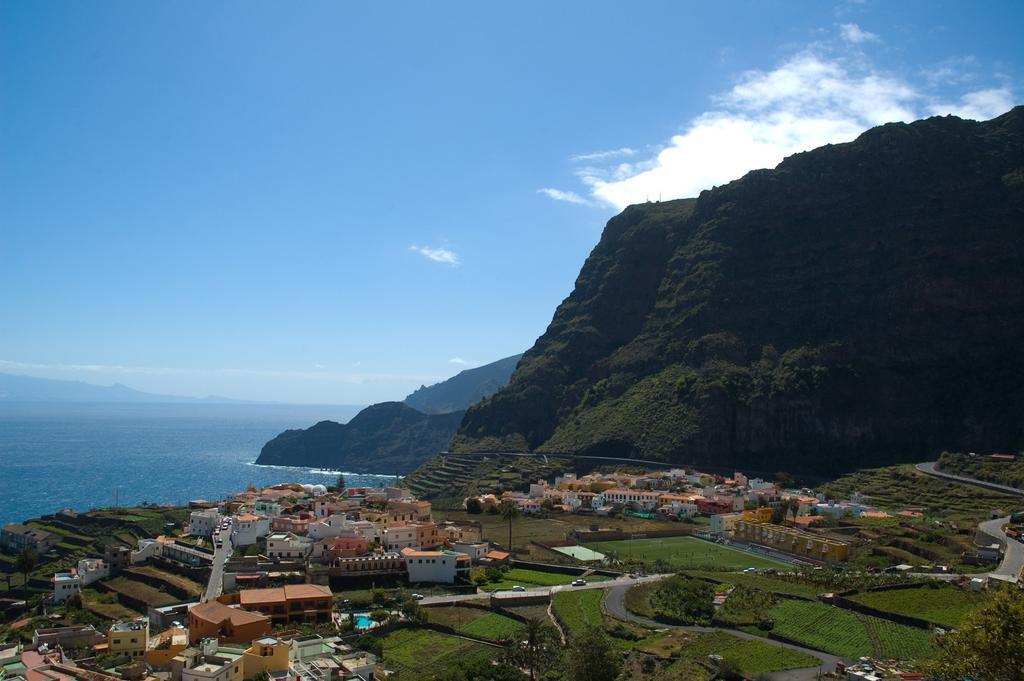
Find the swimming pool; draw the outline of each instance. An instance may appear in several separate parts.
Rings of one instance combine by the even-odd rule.
[[[368,615],[364,613],[353,615],[356,629],[368,629],[373,628],[376,624]]]

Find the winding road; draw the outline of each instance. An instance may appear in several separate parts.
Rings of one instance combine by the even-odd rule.
[[[1018,578],[1024,568],[1024,544],[1005,535],[1004,528],[1010,518],[1004,517],[981,522],[978,527],[984,533],[997,539],[1004,548],[1004,556],[999,566],[988,574],[992,577],[1003,578]],[[945,472],[936,468],[937,462],[926,462],[916,465],[916,469],[921,473],[955,482],[976,486],[1006,493],[1024,496],[1024,490],[1010,486]]]

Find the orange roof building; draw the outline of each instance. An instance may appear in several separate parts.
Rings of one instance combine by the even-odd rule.
[[[333,609],[333,594],[329,587],[313,584],[290,584],[282,587],[244,590],[237,594],[238,602],[242,609],[252,612],[258,612],[270,617],[274,624],[278,624],[299,621],[330,621]]]
[[[270,634],[271,630],[271,619],[258,612],[252,612],[236,607],[231,607],[215,600],[211,600],[199,604],[189,609],[189,639],[192,644],[204,638],[216,638],[223,643],[245,643]]]

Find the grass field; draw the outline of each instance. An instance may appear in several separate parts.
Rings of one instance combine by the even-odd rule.
[[[602,607],[604,591],[600,589],[587,589],[589,590],[559,592],[554,595],[552,607],[559,618],[569,630],[569,634],[578,632],[590,625],[601,627],[603,622]]]
[[[522,628],[522,624],[515,620],[500,614],[480,609],[454,606],[424,608],[428,621],[432,623],[451,627],[460,633],[493,641],[498,641],[513,635]]]
[[[869,656],[910,660],[927,658],[934,652],[929,631],[909,627],[817,602],[782,600],[769,612],[775,623],[773,631],[782,636],[819,650],[850,658]]]
[[[706,662],[709,655],[716,654],[734,663],[744,675],[750,677],[769,672],[818,666],[821,660],[811,655],[781,647],[764,641],[742,639],[725,632],[698,634],[676,630],[668,633],[654,636],[638,646],[638,650],[665,657],[676,657],[697,662]]]
[[[502,580],[486,584],[480,587],[483,591],[507,590],[516,585],[520,585],[528,587],[541,586],[553,586],[569,584],[574,580],[578,578],[577,575],[554,573],[522,568],[512,568],[505,572]],[[608,577],[592,575],[585,579],[589,582],[607,581]]]
[[[885,590],[861,593],[851,596],[850,600],[884,611],[918,618],[949,627],[957,627],[967,613],[985,601],[985,596],[950,585],[942,585],[937,588],[924,586],[910,589]]]
[[[793,567],[786,563],[691,537],[658,538],[623,540],[588,544],[587,547],[605,554],[612,552],[622,560],[635,560],[647,563],[662,560],[678,569],[735,570],[749,567],[788,570]]]
[[[500,649],[426,629],[403,629],[390,634],[383,639],[385,664],[398,670],[400,678],[419,679],[430,679],[444,675],[457,664],[492,659],[499,653]]]

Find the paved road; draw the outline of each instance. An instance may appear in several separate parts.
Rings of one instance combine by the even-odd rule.
[[[743,639],[756,640],[808,654],[821,660],[819,666],[776,672],[764,676],[773,681],[812,681],[818,677],[819,671],[834,671],[837,662],[843,661],[841,658],[819,651],[795,645],[772,640],[737,630],[712,627],[668,625],[636,615],[625,608],[624,597],[630,585],[618,584],[609,589],[605,602],[605,606],[609,614],[619,619],[636,623],[649,628],[662,629],[683,629],[689,631],[708,633],[708,632],[723,631],[729,634]]]
[[[1024,490],[1014,487],[988,481],[981,480],[945,472],[936,468],[937,462],[924,462],[916,465],[917,470],[926,474],[966,484],[968,484],[1006,493],[1024,496]]]
[[[980,522],[979,529],[986,534],[998,538],[1005,549],[1004,557],[998,568],[987,574],[992,576],[1003,577],[1018,577],[1024,569],[1024,544],[1004,535],[1004,528],[1009,519],[1005,517]],[[968,484],[1011,494],[1016,494],[1024,496],[1024,490],[1014,487],[945,472],[937,469],[936,462],[927,462],[916,465],[917,470],[928,475],[938,477],[963,484]]]
[[[202,602],[213,600],[220,596],[223,590],[223,570],[226,559],[230,557],[233,551],[230,533],[222,533],[221,536],[223,540],[221,548],[215,550],[211,572],[206,589],[202,598]]]
[[[630,586],[637,583],[661,579],[670,575],[651,575],[637,578],[622,577],[600,582],[591,582],[584,586],[574,587],[567,585],[551,587],[539,587],[529,588],[522,592],[515,592],[517,596],[540,595],[546,596],[564,590],[607,589],[619,585]],[[427,597],[420,601],[422,605],[454,603],[487,598],[489,594],[478,593],[474,594],[465,594]],[[502,593],[514,593],[506,591]]]

